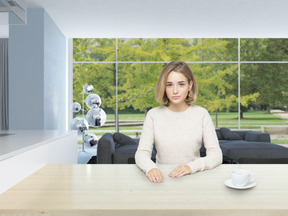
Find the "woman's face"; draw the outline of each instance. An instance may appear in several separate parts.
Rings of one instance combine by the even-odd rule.
[[[193,83],[191,80],[190,84],[185,76],[185,75],[179,72],[171,71],[173,72],[170,72],[167,78],[165,91],[168,98],[170,102],[170,105],[182,105],[187,103],[185,101],[188,93],[192,88]]]

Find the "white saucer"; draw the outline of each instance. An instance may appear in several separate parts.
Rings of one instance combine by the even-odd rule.
[[[229,179],[225,181],[224,184],[228,187],[236,189],[248,189],[253,187],[256,186],[256,182],[254,181],[249,182],[248,184],[242,187],[237,186],[233,185],[232,180],[233,179]]]

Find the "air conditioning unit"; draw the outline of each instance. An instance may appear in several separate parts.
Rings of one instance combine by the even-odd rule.
[[[9,24],[26,24],[27,18],[26,11],[27,5],[26,7],[26,2],[23,0],[0,0],[0,13],[7,13],[9,16]]]
[[[25,12],[26,10],[26,3],[22,0],[0,0],[0,12]]]

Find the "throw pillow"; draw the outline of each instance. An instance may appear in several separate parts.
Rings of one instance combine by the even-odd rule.
[[[124,145],[133,145],[138,144],[134,141],[136,140],[134,140],[130,137],[121,133],[114,133],[113,136],[114,141],[119,144]]]
[[[222,133],[217,131],[216,133],[217,135],[218,140],[224,140],[224,138],[222,134]]]
[[[245,140],[247,141],[258,142],[271,142],[270,137],[270,135],[265,133],[255,132],[254,132],[250,131],[252,132],[247,132],[245,136]]]
[[[241,136],[236,133],[232,132],[230,129],[226,128],[220,128],[220,131],[223,136],[225,140],[242,140]]]

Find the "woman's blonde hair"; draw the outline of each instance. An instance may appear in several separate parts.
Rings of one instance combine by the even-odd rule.
[[[166,87],[167,78],[170,72],[173,72],[171,71],[182,73],[187,79],[188,83],[193,82],[192,89],[188,92],[187,96],[186,101],[187,104],[191,104],[195,101],[197,97],[198,89],[197,83],[194,75],[192,71],[185,61],[172,61],[163,68],[160,74],[157,82],[155,88],[155,97],[157,101],[158,102],[168,106],[170,102],[167,96],[165,91]]]

